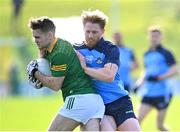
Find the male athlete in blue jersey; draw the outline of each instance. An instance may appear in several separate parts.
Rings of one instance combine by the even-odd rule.
[[[143,84],[144,81],[145,83],[145,88],[146,88],[143,96],[141,105],[139,111],[139,115],[138,117],[140,124],[143,120],[152,109],[152,108],[156,108],[158,112],[157,117],[157,126],[160,131],[165,131],[169,130],[165,127],[164,122],[167,110],[168,107],[171,100],[172,94],[172,90],[168,83],[168,79],[177,73],[177,69],[176,62],[171,52],[162,46],[161,42],[162,40],[162,35],[161,30],[157,27],[150,27],[149,32],[150,45],[150,49],[145,53],[144,58],[145,72],[143,76],[139,79],[136,85],[139,86]]]
[[[129,93],[131,90],[131,89],[133,81],[131,75],[131,71],[137,69],[138,67],[138,63],[135,57],[134,53],[131,48],[126,47],[123,41],[123,37],[121,33],[119,32],[115,32],[113,35],[113,39],[115,44],[118,46],[120,53],[120,58],[119,56],[120,61],[120,64],[118,72],[122,81],[123,81],[125,90],[127,90]]]
[[[104,40],[103,36],[104,32],[104,28],[107,20],[107,16],[102,12],[98,10],[93,11],[84,11],[81,16],[82,18],[84,29],[85,37],[85,41],[82,45],[74,47],[79,51],[77,54],[80,60],[82,66],[86,74],[88,74],[92,79],[93,84],[97,91],[102,97],[106,107],[105,112],[105,117],[102,121],[102,125],[101,130],[114,130],[119,129],[117,130],[134,131],[139,131],[140,129],[139,124],[134,114],[131,100],[126,90],[124,90],[123,83],[120,79],[118,72],[119,60],[119,51],[117,47],[108,41]],[[117,127],[111,126],[114,119]]]

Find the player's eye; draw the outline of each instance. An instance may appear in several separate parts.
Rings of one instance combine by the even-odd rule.
[[[92,31],[93,34],[96,34],[98,32],[96,31]]]
[[[38,36],[34,36],[35,39],[41,38]]]
[[[87,30],[86,33],[90,33],[91,32]]]

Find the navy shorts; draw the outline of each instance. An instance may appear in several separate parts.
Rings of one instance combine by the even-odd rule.
[[[117,126],[121,125],[124,121],[130,118],[135,118],[136,120],[136,117],[133,110],[133,106],[130,98],[127,94],[127,96],[125,96],[116,100],[115,101],[111,103],[105,104],[105,115],[107,115],[112,116],[115,120]]]
[[[167,108],[168,107],[170,103],[172,98],[172,94],[167,95],[169,96],[165,96],[153,97],[148,97],[144,96],[141,102],[145,104],[146,104],[150,105],[154,107],[158,110],[162,110]]]

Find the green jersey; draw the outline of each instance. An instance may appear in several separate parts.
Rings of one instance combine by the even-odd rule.
[[[75,51],[74,50],[72,45],[68,42],[64,40],[55,38],[55,40],[48,49],[47,53],[46,53],[45,57],[50,63],[50,67],[52,74],[52,76],[57,77],[65,77],[64,81],[63,82],[61,90],[62,90],[63,98],[64,99],[68,96],[77,94],[81,94],[96,93],[94,87],[93,89],[91,81],[89,77],[89,76],[85,74],[84,70],[82,68],[78,58]]]

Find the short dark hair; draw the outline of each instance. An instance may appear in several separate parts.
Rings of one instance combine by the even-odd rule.
[[[87,11],[83,11],[81,15],[82,21],[84,26],[87,22],[95,23],[99,24],[102,29],[104,29],[105,26],[108,20],[108,18],[103,12],[98,10],[94,10],[94,11],[89,10]]]
[[[37,18],[31,18],[29,22],[29,27],[33,30],[39,29],[43,32],[47,32],[51,31],[55,33],[55,28],[56,28],[52,20],[49,19],[51,18],[45,17],[41,17]]]

